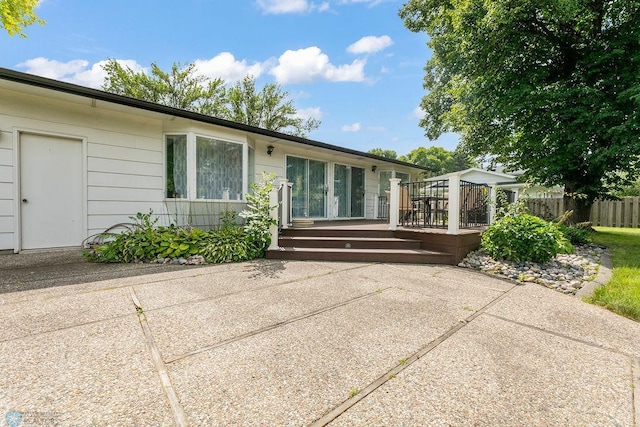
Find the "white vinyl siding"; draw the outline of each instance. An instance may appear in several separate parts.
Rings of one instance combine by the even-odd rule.
[[[87,190],[88,234],[92,235],[101,232],[115,224],[133,221],[129,218],[139,212],[147,213],[151,209],[156,214],[164,214],[163,193],[163,154],[160,132],[156,136],[150,135],[124,138],[136,146],[130,147],[123,146],[110,140],[108,144],[95,143],[89,142],[87,164],[88,174],[87,178],[88,186]]]
[[[13,173],[13,155],[11,133],[0,131],[0,250],[13,248],[14,234],[14,228]]]

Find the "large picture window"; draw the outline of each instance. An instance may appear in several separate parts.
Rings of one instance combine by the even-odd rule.
[[[243,200],[245,184],[243,181],[245,176],[243,156],[245,144],[223,141],[217,139],[191,134],[187,135],[166,135],[166,198],[183,198],[207,200]]]
[[[242,196],[243,163],[242,158],[243,146],[240,144],[227,142],[199,136],[196,139],[196,198],[201,199],[222,199],[227,198],[241,200]]]

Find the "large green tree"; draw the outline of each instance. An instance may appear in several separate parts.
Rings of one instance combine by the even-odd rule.
[[[289,96],[278,84],[266,84],[260,91],[256,89],[254,78],[249,76],[227,88],[226,84],[221,78],[211,79],[198,74],[195,66],[192,62],[184,66],[174,63],[170,71],[166,72],[153,63],[149,74],[143,71],[136,71],[112,59],[107,62],[103,67],[107,74],[102,87],[105,91],[230,120],[274,131],[287,133],[299,136],[306,136],[308,132],[318,127],[320,122],[312,118],[306,119],[300,117]]]
[[[530,179],[544,185],[564,185],[566,204],[575,210],[574,220],[587,220],[592,200],[607,194],[608,190],[637,177],[640,146],[640,0],[410,0],[400,9],[400,16],[410,30],[427,33],[433,54],[426,66],[424,85],[428,92],[421,104],[427,115],[421,123],[432,140],[447,131],[460,132],[464,146],[477,154],[494,154],[496,160],[514,169],[524,169]]]
[[[297,111],[287,92],[283,91],[281,86],[273,83],[265,84],[260,91],[256,90],[255,77],[247,76],[229,89],[227,95],[227,108],[225,114],[226,119],[270,130],[301,136],[305,136],[311,131],[319,127],[320,121],[313,118],[302,118],[297,115]]]
[[[40,0],[0,0],[0,27],[5,29],[10,36],[17,35],[21,37],[27,37],[22,30],[26,27],[35,24],[43,25],[45,22],[39,18],[34,11]]]
[[[433,146],[429,147],[418,147],[407,154],[399,157],[399,160],[429,168],[430,172],[424,174],[428,177],[436,176],[448,173],[462,170],[477,166],[477,163],[469,156],[460,150],[449,151],[442,147]]]
[[[376,148],[374,148],[369,150],[368,149],[367,153],[375,155],[381,157],[392,159],[397,159],[398,157],[396,151],[388,149]]]
[[[155,63],[151,64],[150,74],[140,71],[136,71],[111,59],[103,67],[107,74],[102,87],[105,91],[178,108],[215,116],[222,116],[225,112],[225,88],[223,79],[209,79],[195,73],[195,64],[187,64],[184,68],[174,62],[170,71],[166,72],[160,69]]]

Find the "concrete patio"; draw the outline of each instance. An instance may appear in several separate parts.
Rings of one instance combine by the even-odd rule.
[[[532,283],[522,286],[451,266],[335,263],[261,260],[252,262],[196,268],[0,294],[0,421],[8,423],[18,419],[25,425],[166,426],[240,425],[245,426],[424,426],[435,425],[518,426],[640,426],[640,324]]]

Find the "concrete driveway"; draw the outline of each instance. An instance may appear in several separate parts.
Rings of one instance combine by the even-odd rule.
[[[0,425],[129,426],[304,426],[311,425],[350,426],[640,426],[640,324],[535,284],[519,286],[475,272],[447,266],[261,261],[222,265],[26,291],[0,294]]]

